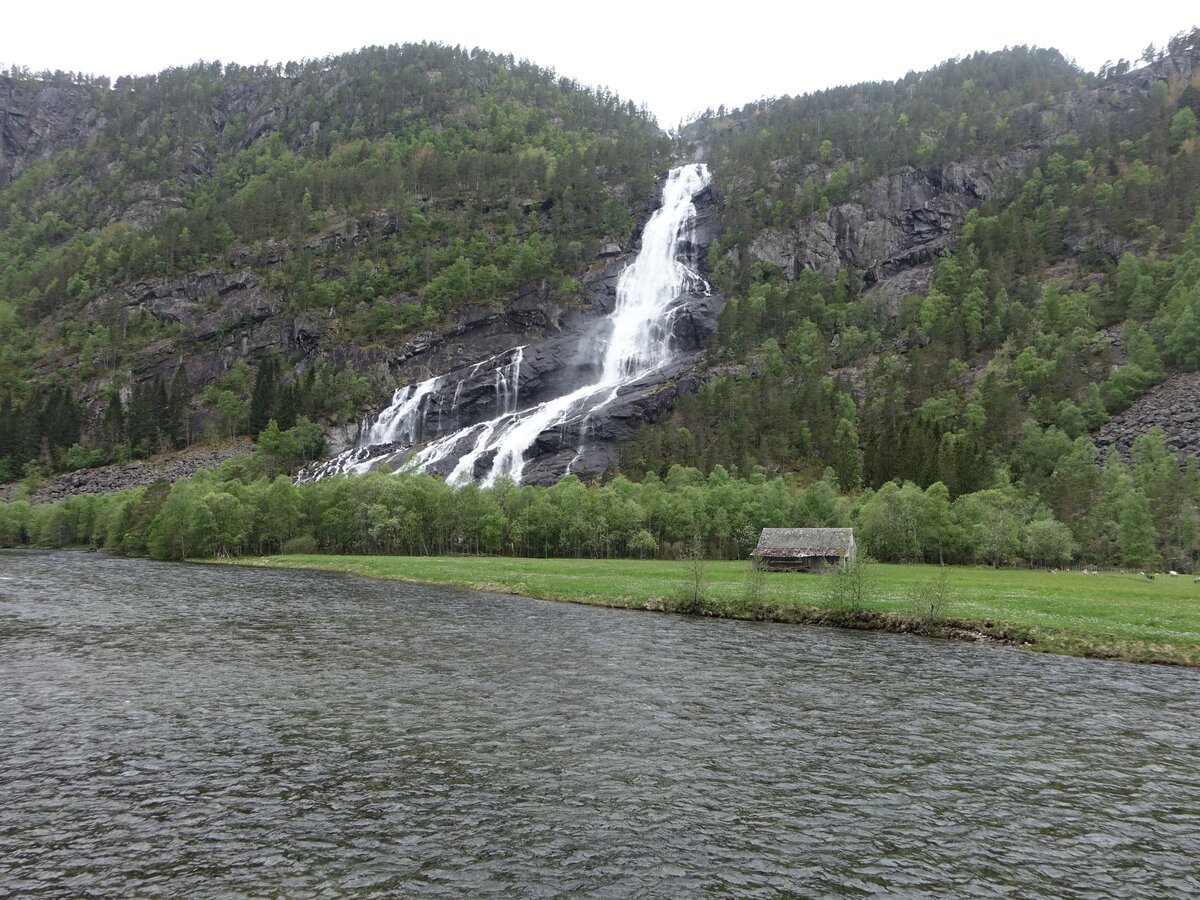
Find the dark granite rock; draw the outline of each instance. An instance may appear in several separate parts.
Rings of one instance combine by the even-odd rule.
[[[96,115],[94,95],[89,89],[70,84],[46,84],[0,76],[0,187],[12,181],[33,162],[50,158],[63,150],[84,145],[98,135],[106,123],[105,117]]]
[[[1110,447],[1115,446],[1123,455],[1127,456],[1135,440],[1155,427],[1163,428],[1167,445],[1181,456],[1200,455],[1200,373],[1183,373],[1170,376],[1162,383],[1152,388],[1125,410],[1100,427],[1091,438],[1102,454]]]
[[[999,158],[907,169],[867,182],[851,200],[787,226],[765,229],[751,245],[752,252],[765,262],[773,263],[793,278],[807,268],[832,276],[846,267],[864,270],[867,286],[907,269],[928,264],[940,251],[951,248],[953,234],[968,210],[981,206],[994,192],[1002,176],[1028,163],[1029,151],[1018,150]]]

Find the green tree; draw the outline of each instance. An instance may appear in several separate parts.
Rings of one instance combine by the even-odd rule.
[[[245,420],[245,406],[232,390],[220,390],[216,397],[216,405],[218,412],[218,422],[221,433],[227,436],[232,437],[239,433]]]
[[[852,490],[862,482],[862,454],[859,448],[859,435],[852,421],[844,418],[838,421],[835,432],[832,459],[832,465],[843,490]]]
[[[191,402],[192,396],[186,372],[186,367],[181,363],[177,368],[172,379],[169,395],[169,413],[168,436],[175,449],[181,449],[188,446],[191,440],[190,425]]]
[[[898,486],[895,482],[887,482],[867,500],[860,511],[858,521],[862,543],[875,558],[898,562],[920,561],[923,557],[922,531],[925,518],[925,495],[918,486],[910,481]]]
[[[1077,550],[1077,546],[1067,526],[1052,519],[1042,519],[1029,522],[1025,527],[1024,536],[1025,553],[1031,561],[1043,567],[1064,566],[1071,560]]]
[[[1011,486],[1003,486],[964,495],[955,500],[953,506],[954,515],[963,536],[967,552],[975,562],[985,561],[996,567],[1017,555],[1021,550],[1021,519]]]
[[[1140,491],[1134,488],[1126,496],[1121,505],[1117,539],[1122,565],[1126,567],[1152,570],[1158,568],[1159,558],[1156,534],[1148,500]]]
[[[301,519],[300,501],[296,487],[290,478],[284,475],[278,475],[270,484],[269,488],[262,496],[258,519],[257,537],[260,542],[280,553],[284,543],[297,534]]]
[[[1172,150],[1178,150],[1184,142],[1196,137],[1198,130],[1198,122],[1196,113],[1189,107],[1183,107],[1176,112],[1171,120],[1169,134]]]
[[[264,358],[259,364],[253,389],[251,393],[248,424],[251,435],[257,437],[272,417],[275,407],[278,376],[278,363],[274,356]]]
[[[272,477],[278,474],[290,472],[292,468],[302,457],[302,449],[293,430],[282,432],[276,422],[272,417],[261,430],[256,441],[256,446],[262,457],[264,473]]]

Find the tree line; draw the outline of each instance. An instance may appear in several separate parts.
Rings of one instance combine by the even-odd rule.
[[[273,553],[401,554],[408,555],[493,554],[522,556],[678,558],[689,553],[724,559],[747,558],[763,527],[855,527],[864,549],[884,561],[1061,566],[1073,561],[1125,568],[1193,570],[1200,552],[1200,462],[1193,458],[1182,468],[1157,432],[1138,439],[1128,465],[1114,452],[1098,467],[1094,447],[1080,439],[1070,445],[1069,462],[1054,469],[1041,495],[999,471],[987,487],[953,496],[944,483],[885,482],[880,488],[844,493],[832,468],[804,487],[791,477],[768,477],[761,467],[742,477],[718,464],[706,475],[696,468],[674,464],[662,478],[651,472],[638,482],[621,475],[604,484],[585,484],[573,475],[550,487],[518,485],[504,478],[488,489],[470,483],[456,487],[427,474],[372,474],[297,484],[283,472],[320,449],[320,430],[305,423],[283,432],[272,419],[260,436],[255,454],[184,480],[105,495],[83,495],[39,506],[20,498],[0,505],[0,546],[91,546],[168,560]]]

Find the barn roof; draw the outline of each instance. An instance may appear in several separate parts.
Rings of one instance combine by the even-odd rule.
[[[854,544],[853,530],[849,528],[763,528],[758,545],[751,556],[784,557],[798,558],[813,557],[847,556]]]

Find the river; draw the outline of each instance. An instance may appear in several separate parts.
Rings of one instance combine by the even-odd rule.
[[[0,897],[755,897],[832,896],[1117,898],[1178,897],[1200,891],[1200,672],[1057,657],[911,637],[629,612],[313,573],[170,564],[69,552],[2,552],[0,567]]]

